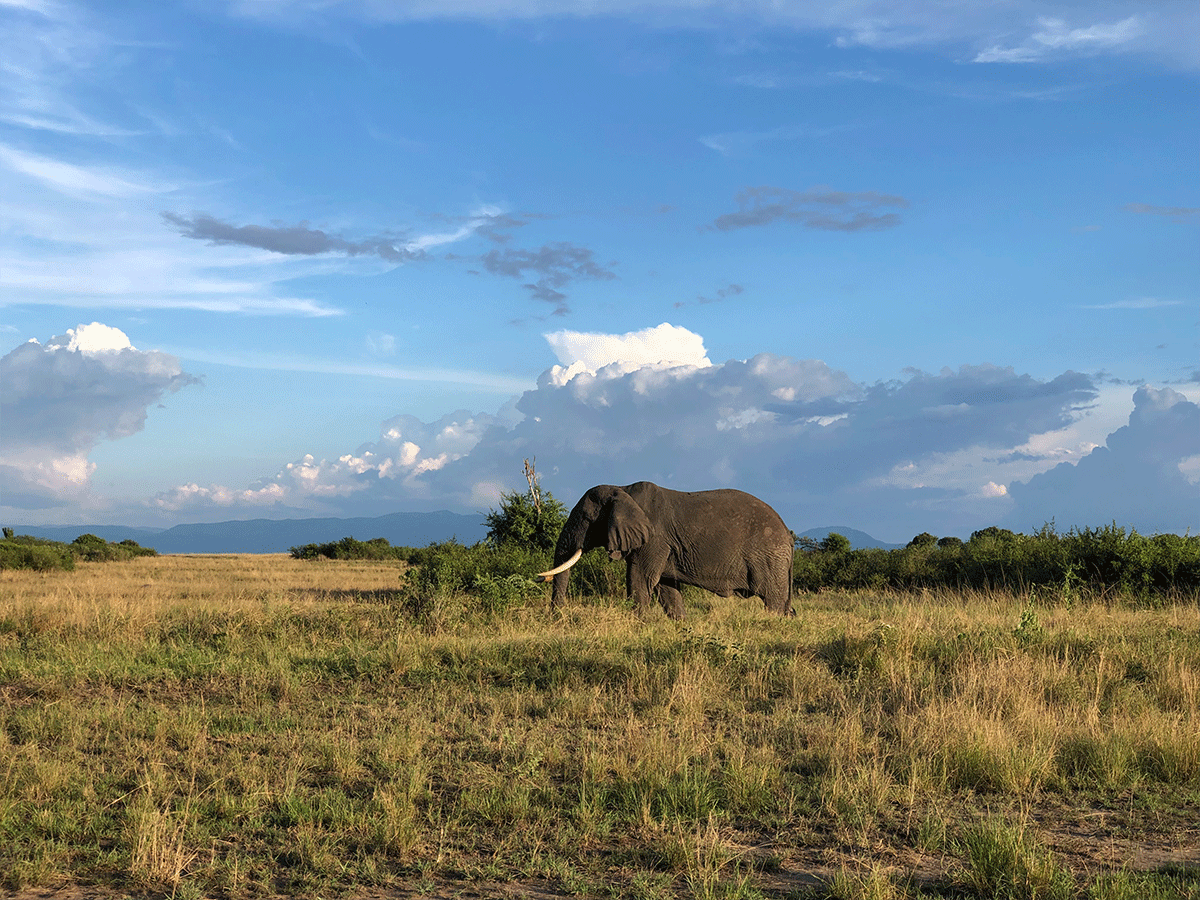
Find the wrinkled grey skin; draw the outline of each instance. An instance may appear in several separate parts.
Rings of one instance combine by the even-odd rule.
[[[558,539],[554,559],[556,568],[576,551],[604,547],[613,558],[627,561],[627,592],[639,614],[647,612],[656,587],[663,610],[674,620],[685,616],[680,585],[691,584],[721,596],[760,596],[768,609],[784,615],[792,614],[791,597],[793,538],[780,517],[770,506],[750,494],[730,489],[695,492],[673,491],[645,481],[626,486],[599,485],[588,490],[574,507]],[[565,602],[570,570],[553,575],[552,609]]]

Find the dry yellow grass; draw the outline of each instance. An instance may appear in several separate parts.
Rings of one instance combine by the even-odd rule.
[[[0,867],[9,889],[97,878],[120,890],[166,891],[177,895],[356,892],[366,886],[434,885],[461,878],[514,882],[539,878],[581,895],[738,897],[812,895],[902,897],[917,875],[971,892],[994,877],[975,857],[995,844],[1053,890],[1067,882],[1102,898],[1137,883],[1165,898],[1200,889],[1193,875],[1119,876],[1123,861],[1200,863],[1200,610],[1193,604],[1146,610],[1091,602],[1050,608],[1001,594],[817,595],[797,597],[797,618],[782,620],[750,602],[692,593],[688,623],[637,619],[617,600],[550,613],[544,601],[495,615],[470,613],[470,597],[449,597],[435,627],[409,619],[401,593],[404,564],[294,560],[283,555],[162,557],[80,566],[73,572],[0,572],[0,836]],[[1149,850],[1166,841],[1174,850],[1165,858]]]

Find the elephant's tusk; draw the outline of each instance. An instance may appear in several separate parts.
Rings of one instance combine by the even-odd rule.
[[[569,569],[579,560],[583,553],[583,549],[578,549],[569,559],[560,565],[548,571],[536,575],[535,578],[544,582],[549,581],[552,577]]]

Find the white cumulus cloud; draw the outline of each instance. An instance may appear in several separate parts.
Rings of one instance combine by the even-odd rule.
[[[134,434],[144,427],[148,407],[196,379],[183,371],[177,358],[157,351],[138,351],[121,330],[94,321],[51,338],[44,345],[33,339],[0,358],[0,421],[0,492],[7,507],[41,508],[63,504],[87,491],[94,466],[88,459],[89,452],[102,440],[114,440]]]
[[[682,327],[663,323],[654,327],[618,335],[562,330],[543,335],[562,365],[553,367],[548,374],[550,380],[559,387],[580,374],[594,374],[607,367],[615,367],[610,375],[623,374],[647,367],[658,369],[681,367],[707,367],[713,365],[707,356],[702,337]]]

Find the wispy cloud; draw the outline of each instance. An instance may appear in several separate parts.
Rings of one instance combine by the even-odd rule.
[[[1182,301],[1176,300],[1170,300],[1148,297],[1144,297],[1111,302],[1112,303],[1082,305],[1081,308],[1090,309],[1118,309],[1133,310],[1154,309],[1182,305]]]
[[[510,376],[467,369],[445,369],[433,367],[406,367],[377,362],[351,362],[293,354],[282,354],[266,352],[232,352],[182,345],[167,348],[174,355],[189,361],[256,370],[360,376],[399,381],[460,385],[492,392],[509,398],[533,387],[530,381]],[[389,335],[375,335],[368,338],[373,352],[394,352],[394,338]]]
[[[734,131],[710,134],[699,138],[700,143],[725,156],[736,156],[751,152],[760,145],[767,144],[818,139],[854,127],[853,125],[842,125],[827,127],[804,125],[790,125],[759,131]]]
[[[898,213],[883,210],[906,208],[909,204],[905,198],[873,191],[861,192],[838,191],[822,186],[801,192],[778,187],[747,187],[736,195],[738,211],[717,216],[710,227],[723,231],[764,225],[780,221],[797,223],[812,229],[850,232],[891,228],[900,223]]]
[[[707,305],[720,302],[728,298],[743,294],[745,289],[741,284],[731,283],[715,291],[716,297],[710,297],[703,295],[697,295],[694,301],[681,301],[674,303],[674,308],[681,308],[692,305]]]
[[[977,54],[973,61],[979,63],[1024,63],[1037,62],[1055,55],[1070,53],[1087,53],[1113,49],[1129,44],[1144,33],[1142,21],[1136,14],[1114,23],[1100,23],[1084,27],[1072,28],[1061,18],[1043,17],[1038,19],[1038,29],[1019,45],[1007,47],[996,45]]]
[[[88,167],[22,151],[7,145],[0,145],[0,162],[13,171],[31,177],[55,192],[69,196],[94,195],[117,198],[160,192],[170,187],[141,180],[135,174],[98,167]]]
[[[1143,203],[1128,203],[1122,208],[1126,211],[1141,214],[1157,215],[1180,220],[1194,216],[1200,215],[1200,207],[1161,206]]]
[[[1147,3],[1142,0],[1112,0],[1104,5],[1106,21],[1078,23],[1079,5],[1061,1],[1013,0],[1002,3],[949,3],[944,0],[912,0],[902,4],[889,0],[793,0],[784,4],[775,0],[611,0],[602,4],[577,0],[467,0],[382,3],[369,0],[317,4],[304,0],[238,0],[227,7],[237,14],[287,26],[326,29],[331,21],[351,19],[391,22],[440,20],[521,21],[607,16],[670,26],[728,26],[731,22],[808,32],[831,38],[835,46],[848,49],[863,47],[880,49],[926,47],[944,49],[950,56],[982,62],[1031,62],[1068,54],[1143,53],[1195,69],[1200,63],[1193,35],[1200,19],[1194,2]],[[742,83],[768,88],[775,86],[775,75],[752,73],[742,76]]]

